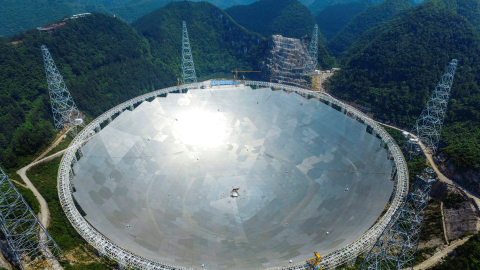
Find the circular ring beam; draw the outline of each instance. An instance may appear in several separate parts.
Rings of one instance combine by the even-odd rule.
[[[193,83],[185,85],[166,88],[142,95],[125,102],[105,112],[89,124],[76,136],[63,156],[58,172],[58,193],[62,207],[67,217],[73,226],[82,237],[102,254],[116,261],[122,266],[140,269],[189,269],[183,267],[179,267],[152,260],[136,254],[119,246],[100,233],[84,219],[75,206],[72,195],[72,181],[74,174],[72,167],[77,161],[77,155],[81,157],[81,148],[95,132],[100,130],[102,123],[111,121],[112,117],[119,114],[128,109],[132,109],[134,105],[143,101],[173,92],[199,88],[206,83]],[[394,174],[397,181],[388,210],[384,214],[372,227],[359,238],[339,249],[323,256],[320,264],[325,269],[332,269],[356,257],[372,245],[384,230],[393,215],[403,202],[408,192],[408,170],[406,162],[400,149],[391,136],[379,125],[365,114],[353,107],[338,100],[323,92],[316,92],[297,87],[273,83],[254,81],[244,81],[245,86],[267,87],[296,93],[306,98],[314,98],[331,106],[339,107],[341,112],[372,128],[372,133],[377,135],[381,140],[394,164]],[[309,265],[305,262],[301,262],[283,267],[270,269],[289,269],[293,270],[310,269]]]

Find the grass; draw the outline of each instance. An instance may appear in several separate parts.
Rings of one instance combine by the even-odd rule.
[[[47,201],[51,216],[50,223],[48,231],[59,246],[66,254],[82,246],[84,247],[88,246],[87,242],[83,240],[70,223],[67,218],[60,204],[57,192],[57,174],[61,158],[62,157],[58,157],[49,162],[41,164],[31,168],[27,173],[27,175],[33,184],[44,198]],[[113,269],[113,263],[108,260],[99,260],[101,262],[83,263],[80,257],[80,259],[73,265],[64,265],[65,269],[71,270],[96,269]]]
[[[26,188],[15,183],[13,183],[14,185],[32,210],[35,214],[38,214],[40,210],[40,205],[37,199],[33,193],[30,189]]]
[[[417,250],[417,254],[416,256],[414,265],[417,265],[426,260],[434,254],[436,249],[436,245],[435,247],[425,247]]]
[[[420,241],[426,242],[434,238],[439,238],[444,239],[443,228],[441,209],[440,202],[439,200],[432,198],[429,202],[427,208],[425,217],[420,238]]]
[[[54,148],[46,155],[49,156],[59,152],[67,148],[69,145],[73,140],[73,138],[69,135],[67,135],[65,139],[64,139]]]
[[[54,239],[63,251],[73,250],[75,248],[80,244],[84,242],[69,222],[62,209],[59,200],[57,192],[57,171],[62,157],[57,157],[48,163],[40,164],[30,169],[27,173],[27,175],[32,183],[42,195],[44,197],[48,204],[51,216],[50,225],[48,230]]]

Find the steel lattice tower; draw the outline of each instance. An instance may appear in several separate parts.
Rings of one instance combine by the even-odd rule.
[[[446,111],[450,95],[456,69],[458,65],[457,59],[453,59],[450,63],[440,81],[436,87],[430,99],[427,103],[420,116],[417,120],[411,134],[416,136],[432,154],[435,154],[437,150]],[[410,140],[408,144],[411,159],[419,153],[418,147],[414,141]]]
[[[0,226],[15,261],[17,261],[22,269],[43,269],[50,265],[51,266],[58,265],[58,261],[68,262],[68,260],[56,243],[43,226],[34,213],[0,167]]]
[[[189,40],[187,28],[186,23],[187,22],[183,21],[182,47],[182,71],[181,84],[195,83],[197,80],[195,68]]]
[[[82,116],[68,90],[62,76],[58,70],[46,46],[42,44],[41,48],[43,55],[48,88],[52,107],[55,129],[59,130],[64,129],[75,128],[76,125],[83,125]]]
[[[307,58],[307,64],[305,70],[305,74],[307,75],[313,73],[317,66],[318,62],[318,25],[316,24],[314,28],[314,30],[312,34],[312,38],[309,47],[309,52]]]
[[[432,185],[435,181],[435,173],[431,168],[426,168],[423,175],[417,175],[417,180],[413,185],[407,196],[405,201],[393,216],[391,220],[368,254],[364,262],[360,265],[360,269],[376,270],[405,269],[412,268],[414,263],[415,257],[427,206],[428,206],[429,196]]]

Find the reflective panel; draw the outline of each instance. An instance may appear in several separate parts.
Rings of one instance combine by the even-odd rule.
[[[316,100],[307,100],[297,95],[268,89],[253,90],[241,87],[219,89],[193,90],[186,94],[170,94],[166,97],[143,103],[132,112],[123,113],[83,147],[83,157],[75,166],[75,199],[86,214],[86,219],[103,234],[121,246],[142,256],[179,266],[213,269],[253,269],[287,265],[291,259],[295,263],[313,258],[313,250],[323,254],[334,251],[359,237],[372,226],[383,210],[393,189],[393,182],[389,180],[392,166],[378,139],[366,132],[366,126]]]

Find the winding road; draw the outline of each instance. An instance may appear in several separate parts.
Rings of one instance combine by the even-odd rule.
[[[48,228],[50,220],[50,212],[46,201],[31,182],[26,174],[29,169],[39,164],[47,162],[62,155],[67,149],[61,151],[44,158],[48,153],[52,150],[64,139],[66,135],[62,134],[44,152],[31,163],[17,171],[18,175],[22,178],[26,185],[34,194],[39,202],[40,208],[39,218],[44,227]],[[469,197],[473,199],[478,206],[480,206],[480,198],[459,186],[458,184],[442,174],[434,162],[431,152],[423,144],[419,139],[420,146],[430,165],[435,171],[440,181],[454,185],[463,190]],[[425,269],[434,265],[454,249],[468,240],[468,237],[459,241],[453,243],[445,249],[436,254],[414,268],[416,270]],[[376,121],[377,124],[398,130],[402,132],[406,132],[414,138],[418,138],[409,132],[393,126]],[[324,94],[328,95],[325,91]]]
[[[18,175],[22,178],[27,188],[31,190],[37,199],[40,205],[39,219],[44,227],[48,229],[50,218],[50,212],[46,201],[38,191],[29,179],[26,174],[30,168],[39,164],[47,162],[53,159],[62,155],[66,150],[66,149],[52,155],[42,159],[33,162],[17,171]]]
[[[422,140],[418,140],[422,151],[426,157],[430,165],[434,170],[436,173],[440,181],[453,185],[454,185],[465,192],[469,198],[473,199],[477,205],[478,206],[480,207],[480,198],[475,195],[469,191],[460,186],[459,184],[445,176],[438,168],[434,161],[433,160],[433,156],[429,149],[427,149],[421,141]],[[415,139],[419,139],[415,135],[409,132],[396,127],[392,126],[376,121],[378,124],[391,128],[395,129],[399,131],[408,133],[411,136]]]

